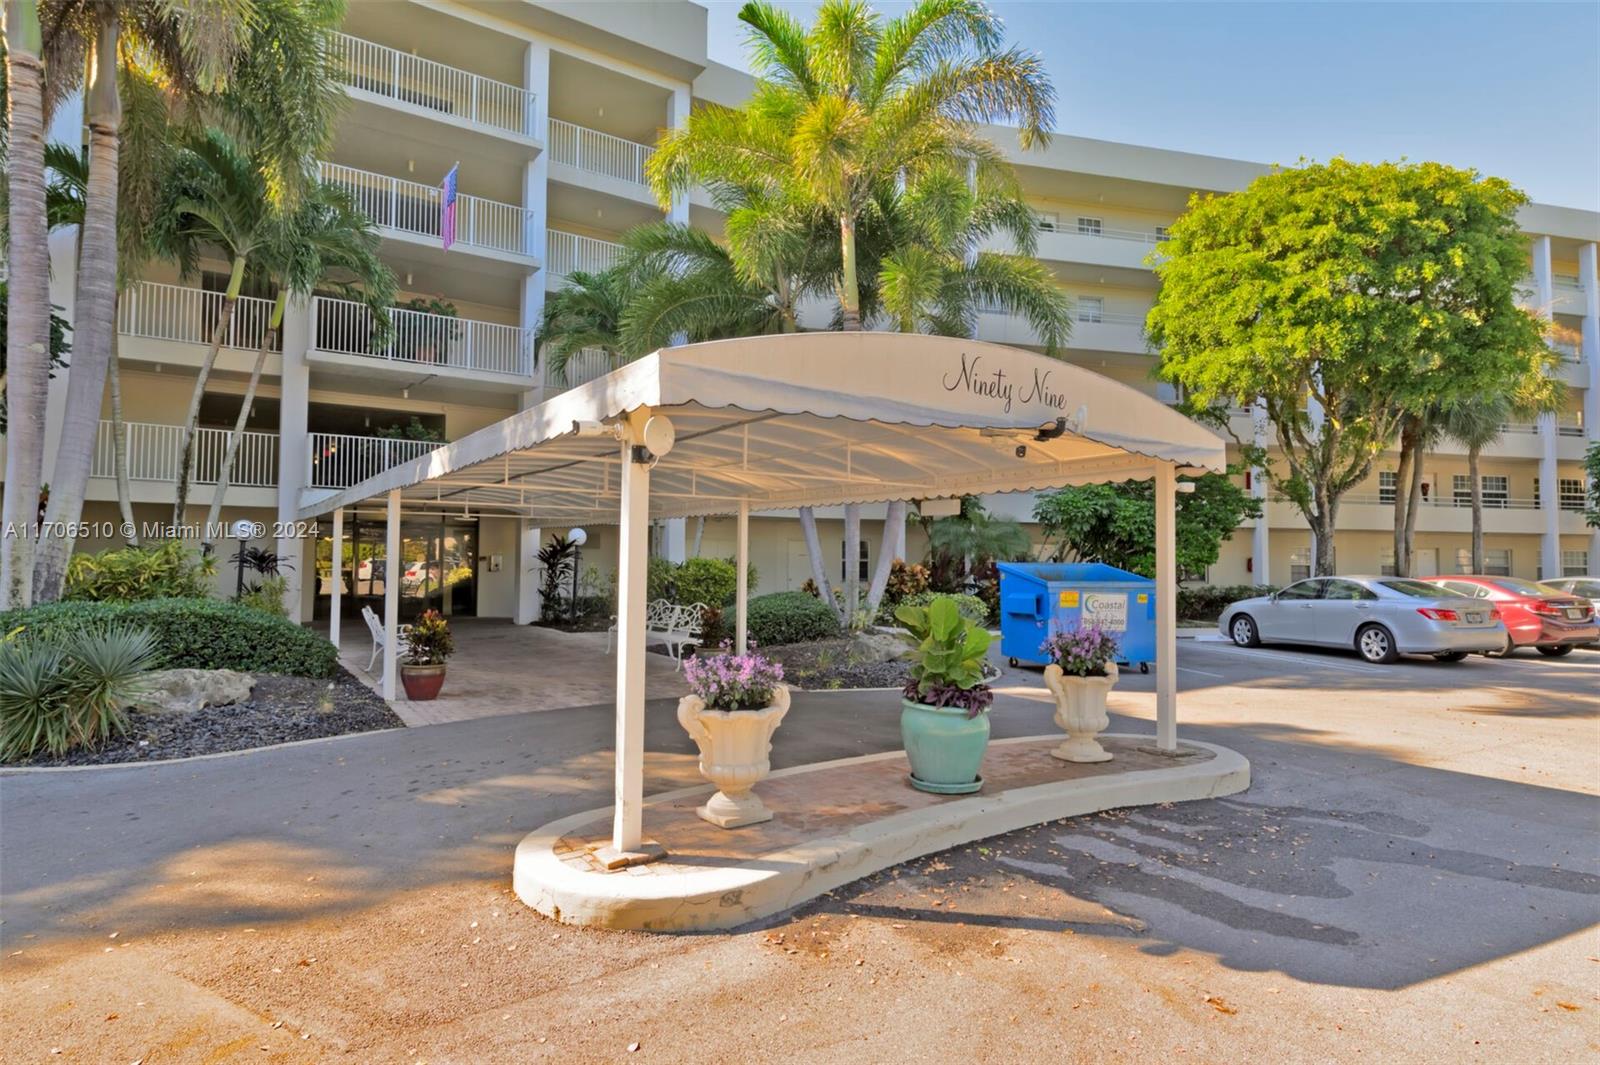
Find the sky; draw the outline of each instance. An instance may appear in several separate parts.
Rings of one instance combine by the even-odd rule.
[[[1013,42],[1041,53],[1058,93],[1056,128],[1062,133],[1269,163],[1344,156],[1353,160],[1431,159],[1506,178],[1539,202],[1600,211],[1600,3],[1146,3],[1081,3],[1062,0],[990,0]],[[745,68],[738,0],[696,0],[709,9],[709,56],[718,62]],[[815,2],[781,3],[808,23]],[[891,17],[908,5],[880,0],[878,10]]]

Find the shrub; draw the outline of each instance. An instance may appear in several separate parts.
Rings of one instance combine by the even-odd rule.
[[[453,638],[448,623],[437,610],[427,610],[417,617],[407,634],[406,664],[415,665],[443,665],[454,652]]]
[[[107,601],[137,601],[166,598],[203,598],[209,596],[216,563],[215,556],[200,557],[193,554],[177,539],[160,544],[116,549],[95,553],[76,553],[69,559],[63,598],[71,600]]]
[[[95,747],[126,729],[125,705],[143,689],[139,678],[159,661],[155,638],[149,628],[117,626],[79,628],[52,641],[30,636],[0,643],[0,761],[12,761],[31,756],[40,749],[58,757],[79,746]]]
[[[279,576],[265,578],[260,584],[248,588],[239,600],[240,604],[263,613],[284,618],[288,617],[284,603],[284,596],[287,586],[286,578]]]
[[[840,633],[837,616],[831,608],[818,599],[798,590],[758,596],[749,601],[747,618],[748,634],[757,646],[770,646],[836,637]]]
[[[929,591],[906,597],[900,605],[925,608],[937,600],[947,599],[953,601],[961,617],[977,625],[987,625],[989,613],[988,605],[976,595],[933,592]]]
[[[1204,621],[1216,621],[1227,606],[1237,600],[1270,594],[1278,589],[1274,586],[1236,585],[1232,586],[1210,586],[1180,587],[1177,594],[1176,613],[1179,620]]]
[[[884,598],[897,604],[910,596],[921,594],[929,589],[930,575],[927,567],[916,563],[908,563],[901,559],[894,559],[886,584]]]
[[[737,569],[731,561],[717,558],[690,558],[677,567],[673,576],[675,601],[681,604],[701,603],[709,607],[720,608],[734,600],[737,584]]]
[[[236,603],[216,599],[155,599],[130,603],[63,601],[0,614],[0,631],[10,632],[20,626],[26,639],[55,643],[87,627],[122,623],[150,628],[166,668],[220,669],[326,677],[333,673],[338,661],[337,650],[324,638],[289,621]]]

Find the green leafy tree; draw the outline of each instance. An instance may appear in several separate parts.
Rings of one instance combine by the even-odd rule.
[[[1241,439],[1247,457],[1305,515],[1316,540],[1315,573],[1334,572],[1334,531],[1340,498],[1368,476],[1377,456],[1393,444],[1403,418],[1476,395],[1513,391],[1527,378],[1544,372],[1556,356],[1543,341],[1540,322],[1516,304],[1516,286],[1526,271],[1526,248],[1514,215],[1527,198],[1506,182],[1434,163],[1360,164],[1339,160],[1274,171],[1234,194],[1195,197],[1151,259],[1162,285],[1146,324],[1151,340],[1161,348],[1161,375],[1186,391],[1189,402],[1218,416],[1224,406],[1263,404],[1276,436],[1272,455]]]
[[[1600,528],[1600,441],[1595,441],[1588,446],[1585,457],[1585,468],[1588,482],[1586,522],[1590,527]]]
[[[599,350],[613,361],[624,355],[621,332],[629,294],[628,280],[622,269],[615,267],[600,273],[575,271],[567,275],[567,286],[547,295],[534,341],[536,361],[542,359],[547,379],[566,381],[566,368],[571,359],[586,350]]]
[[[1099,561],[1151,577],[1155,572],[1155,505],[1153,480],[1068,487],[1039,495],[1033,511],[1047,538],[1055,543],[1050,553],[1055,561]],[[1177,567],[1180,578],[1197,578],[1219,559],[1221,542],[1227,541],[1242,522],[1262,515],[1261,501],[1239,486],[1230,475],[1206,474],[1191,480],[1195,490],[1177,494],[1175,538]]]

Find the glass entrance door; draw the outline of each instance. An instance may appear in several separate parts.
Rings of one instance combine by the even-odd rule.
[[[400,620],[410,621],[425,610],[434,609],[447,616],[476,616],[477,522],[455,519],[406,517],[402,519],[400,558],[392,568],[386,556],[386,522],[358,519],[347,524],[341,572],[342,614],[347,618],[358,617],[363,607],[369,607],[380,616],[391,571],[398,582]],[[316,554],[317,591],[314,617],[329,617],[333,580],[331,535],[320,538]]]

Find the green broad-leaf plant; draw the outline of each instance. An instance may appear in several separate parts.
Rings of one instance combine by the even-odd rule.
[[[925,607],[905,605],[896,610],[896,618],[907,631],[901,637],[914,649],[915,655],[904,694],[906,698],[932,706],[953,706],[965,709],[971,717],[986,709],[993,697],[985,681],[985,666],[992,637],[986,629],[962,616],[953,600],[941,597]]]

